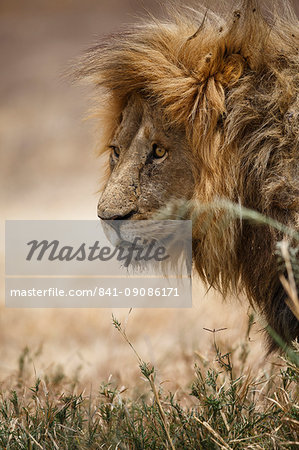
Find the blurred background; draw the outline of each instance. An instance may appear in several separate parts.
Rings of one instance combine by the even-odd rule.
[[[96,219],[96,209],[103,162],[96,159],[93,149],[95,144],[93,125],[83,119],[88,109],[90,92],[81,86],[74,86],[63,75],[76,57],[93,44],[103,35],[117,30],[124,24],[135,22],[148,11],[159,16],[162,10],[157,2],[149,0],[16,0],[0,0],[0,37],[1,59],[0,83],[1,209],[1,263],[0,352],[0,382],[9,385],[11,373],[17,372],[20,355],[26,355],[32,376],[38,376],[50,370],[62,372],[67,378],[80,373],[81,384],[95,386],[111,377],[117,383],[131,387],[140,383],[138,365],[132,352],[111,324],[112,311],[120,320],[128,320],[127,333],[144,360],[156,364],[162,379],[182,388],[190,378],[197,358],[212,358],[213,333],[203,329],[226,328],[217,334],[218,343],[228,351],[245,341],[251,351],[250,362],[255,369],[264,363],[265,353],[262,344],[261,325],[256,323],[248,339],[246,335],[248,316],[247,302],[236,300],[223,304],[221,298],[211,291],[207,294],[201,284],[195,279],[193,291],[193,308],[188,310],[133,310],[128,317],[128,310],[35,310],[7,309],[4,305],[4,219]]]

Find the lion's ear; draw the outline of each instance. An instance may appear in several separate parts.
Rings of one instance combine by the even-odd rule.
[[[233,86],[240,78],[244,72],[245,64],[246,66],[246,61],[244,57],[239,54],[233,54],[226,57],[223,61],[220,69],[215,75],[215,80],[221,83],[225,87]]]
[[[215,132],[226,113],[226,90],[235,85],[240,79],[244,72],[246,61],[241,55],[236,53],[224,56],[219,53],[214,56],[211,52],[205,59],[206,67],[201,66],[201,71],[197,78],[201,78],[201,83],[197,87],[197,95],[193,97],[193,105],[190,104],[189,123],[191,118],[193,119],[191,125],[193,131],[194,123],[200,131],[199,136],[204,139],[210,136]]]
[[[184,113],[185,121],[185,128],[192,147],[198,154],[198,161],[207,166],[213,166],[218,155],[214,154],[219,145],[220,133],[225,123],[226,111],[226,92],[239,81],[244,73],[246,65],[246,60],[241,54],[237,53],[228,54],[228,50],[224,47],[215,49],[204,57],[202,59],[191,89],[185,91],[189,93],[189,97],[185,96],[183,104],[180,98],[173,104],[180,105],[180,109],[188,107],[188,113]],[[171,106],[170,110],[175,108]],[[179,117],[177,113],[175,117]]]
[[[197,63],[197,67],[187,76],[178,70],[179,74],[175,73],[175,75],[165,83],[162,77],[154,81],[152,88],[159,97],[162,104],[165,110],[172,122],[180,125],[184,125],[188,135],[196,135],[199,140],[213,134],[226,112],[225,99],[226,90],[236,84],[243,75],[246,64],[246,59],[239,53],[228,54],[228,48],[219,45],[214,47],[208,54],[201,56]]]

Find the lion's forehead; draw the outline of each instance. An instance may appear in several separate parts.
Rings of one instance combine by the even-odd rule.
[[[128,147],[134,138],[136,137],[147,140],[155,139],[168,140],[173,140],[182,134],[180,130],[173,130],[169,125],[168,121],[164,118],[162,110],[156,106],[152,105],[147,101],[138,96],[134,95],[128,102],[122,112],[122,120],[115,133],[114,138],[116,140],[125,147]]]

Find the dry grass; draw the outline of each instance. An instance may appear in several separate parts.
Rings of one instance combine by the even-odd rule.
[[[164,448],[233,449],[296,448],[298,441],[299,412],[298,407],[298,367],[282,358],[277,358],[275,363],[256,371],[249,370],[248,361],[250,354],[250,343],[248,339],[255,319],[250,314],[246,332],[239,344],[228,352],[217,342],[222,332],[213,330],[209,334],[211,346],[207,360],[198,350],[192,357],[193,372],[177,390],[171,390],[158,366],[144,362],[130,337],[132,328],[113,317],[113,322],[120,344],[122,337],[126,345],[123,357],[113,362],[120,370],[126,365],[129,352],[134,356],[134,364],[143,380],[139,385],[135,376],[127,385],[120,385],[112,375],[102,384],[98,381],[92,390],[83,385],[78,372],[66,377],[63,367],[54,365],[50,367],[40,376],[32,372],[32,362],[39,362],[39,356],[27,348],[20,354],[17,369],[1,387],[0,412],[0,444],[6,448],[70,448],[74,449],[97,448]],[[176,355],[167,366],[175,365]]]

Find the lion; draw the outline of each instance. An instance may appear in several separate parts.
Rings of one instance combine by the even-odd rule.
[[[288,2],[283,2],[277,14],[271,14],[255,0],[243,0],[238,8],[225,18],[208,11],[185,10],[173,8],[168,20],[160,21],[153,19],[106,38],[100,44],[88,51],[77,69],[77,76],[91,80],[98,90],[99,103],[97,114],[102,122],[101,152],[109,150],[108,176],[98,206],[98,216],[104,220],[131,220],[148,219],[172,200],[195,201],[201,204],[208,204],[220,198],[254,210],[298,231],[299,225],[298,137],[299,123],[299,73],[298,54],[299,42],[298,21]],[[250,303],[261,311],[269,325],[288,343],[299,336],[299,322],[285,302],[287,296],[279,278],[280,268],[276,254],[277,242],[283,239],[283,233],[267,225],[263,226],[242,219],[233,221],[219,233],[220,212],[216,212],[208,227],[202,226],[202,221],[194,222],[192,240],[195,269],[203,280],[223,293],[245,291]],[[275,342],[269,337],[269,352],[276,348]]]

